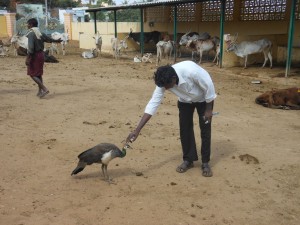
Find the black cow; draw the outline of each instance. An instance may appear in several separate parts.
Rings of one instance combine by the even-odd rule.
[[[150,32],[144,32],[144,43],[154,42],[152,43],[157,44],[161,39],[161,32],[157,31],[154,31]],[[130,30],[129,37],[129,38],[132,38],[139,46],[140,44],[140,38],[141,34],[142,33],[138,32],[133,33],[131,28]]]

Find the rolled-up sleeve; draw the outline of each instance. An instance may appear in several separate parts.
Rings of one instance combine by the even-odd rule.
[[[194,79],[195,81],[200,87],[203,91],[204,93],[205,101],[208,103],[213,101],[217,96],[215,92],[215,88],[212,80],[208,73],[207,74],[203,74],[200,76],[194,76]]]
[[[158,108],[161,103],[164,96],[165,88],[161,88],[156,86],[156,88],[153,93],[152,97],[148,103],[145,109],[145,113],[152,115],[154,115],[156,112]]]

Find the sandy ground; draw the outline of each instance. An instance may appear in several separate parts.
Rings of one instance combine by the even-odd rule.
[[[213,121],[212,159],[211,164],[214,174],[212,178],[203,178],[197,161],[194,168],[181,175],[174,170],[181,161],[181,149],[179,137],[177,98],[170,93],[167,94],[158,112],[145,127],[137,141],[132,144],[133,149],[128,151],[126,157],[113,160],[107,170],[116,183],[110,185],[103,180],[99,165],[88,166],[84,171],[74,177],[69,176],[77,163],[77,154],[101,142],[110,142],[122,147],[122,142],[139,121],[145,106],[152,94],[154,87],[152,75],[156,68],[155,64],[144,64],[134,63],[132,58],[125,56],[119,62],[107,55],[95,59],[87,60],[80,58],[78,49],[72,49],[64,56],[58,56],[60,64],[46,64],[44,80],[51,93],[44,99],[36,98],[37,86],[25,74],[24,57],[0,58],[1,71],[0,78],[0,163],[1,167],[0,186],[0,225],[50,225],[54,224],[85,225],[105,224],[118,225],[167,225],[219,225],[223,224],[240,225],[300,225],[300,111],[268,109],[255,104],[254,100],[259,94],[274,88],[285,88],[300,85],[299,69],[293,69],[293,76],[287,79],[280,77],[284,72],[284,68],[262,69],[257,65],[245,70],[241,68],[219,68],[207,61],[201,65],[211,73],[218,95],[214,109],[220,113]],[[263,84],[251,84],[251,80],[261,80]],[[199,138],[198,121],[195,125],[196,134]],[[242,158],[246,154],[251,156]]]

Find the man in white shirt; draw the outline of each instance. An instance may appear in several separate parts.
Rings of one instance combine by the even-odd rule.
[[[157,85],[153,93],[152,97],[147,105],[143,116],[135,130],[129,134],[126,141],[128,142],[132,142],[136,140],[142,128],[156,112],[164,96],[165,91],[168,90],[178,96],[179,121],[180,129],[180,135],[183,154],[183,163],[178,166],[176,171],[180,173],[186,172],[186,171],[194,166],[193,162],[198,160],[196,145],[193,126],[193,113],[196,108],[199,117],[202,143],[201,145],[202,175],[206,177],[212,176],[212,172],[209,165],[211,149],[211,123],[214,100],[216,96],[214,85],[210,76],[207,71],[192,61],[184,61],[173,65],[162,66],[158,68],[154,75],[155,84]]]

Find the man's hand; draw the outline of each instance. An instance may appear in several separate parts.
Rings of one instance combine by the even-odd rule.
[[[128,136],[126,140],[127,143],[131,142],[131,143],[135,141],[137,138],[139,134],[139,131],[138,133],[135,129],[135,131],[131,132]]]
[[[60,43],[62,42],[62,39],[57,39],[59,40],[56,40],[53,42]]]

